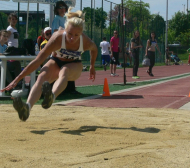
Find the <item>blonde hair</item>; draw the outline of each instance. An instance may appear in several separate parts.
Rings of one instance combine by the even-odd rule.
[[[72,8],[73,7],[69,7],[68,11],[69,12],[64,15],[68,18],[67,19],[65,23],[65,29],[67,28],[68,24],[71,24],[75,27],[79,27],[83,29],[84,31],[85,27],[85,14],[81,11],[79,10],[75,12],[71,12]]]

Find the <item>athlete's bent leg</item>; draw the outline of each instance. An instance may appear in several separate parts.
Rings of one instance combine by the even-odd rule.
[[[74,81],[80,77],[82,70],[83,67],[81,62],[76,62],[78,63],[71,63],[64,65],[61,69],[59,73],[58,78],[55,82],[53,86],[52,92],[54,93],[55,97],[55,98],[61,93],[64,91],[67,85],[68,81]]]
[[[41,72],[38,77],[37,80],[31,90],[29,96],[27,100],[27,104],[28,102],[31,106],[31,107],[40,99],[42,92],[42,85],[45,81],[49,81],[47,82],[52,83],[54,81],[58,78],[58,74],[60,69],[57,65],[53,60],[49,60],[43,67],[41,70]]]

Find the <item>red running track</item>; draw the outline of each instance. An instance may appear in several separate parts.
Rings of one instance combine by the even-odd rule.
[[[129,91],[124,91],[120,93],[113,94],[109,97],[103,97],[81,101],[73,103],[69,103],[66,105],[87,106],[93,107],[128,108],[170,108],[177,109],[189,102],[190,98],[189,99],[190,85],[190,77],[184,77],[186,78],[169,81],[164,83],[146,87]],[[154,77],[150,77],[146,72],[147,67],[139,68],[138,76],[139,75],[141,79],[132,79],[132,68],[126,70],[126,76],[127,82],[137,81],[141,81],[155,79],[188,73],[190,70],[190,66],[184,65],[173,65],[169,66],[158,66],[153,68]],[[93,85],[103,84],[106,77],[109,84],[119,83],[123,83],[123,69],[117,69],[117,73],[121,76],[117,77],[110,77],[110,71],[97,71],[96,80],[93,82],[88,79],[89,72],[83,72],[80,78],[76,82],[76,86]]]

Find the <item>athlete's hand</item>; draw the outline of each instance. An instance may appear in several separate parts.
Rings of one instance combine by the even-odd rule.
[[[14,80],[7,86],[1,90],[0,91],[2,92],[10,90],[14,88],[15,86],[16,88],[16,86],[19,81],[17,81],[16,79]]]
[[[95,80],[95,76],[96,74],[94,66],[90,66],[90,75],[89,79],[93,81]]]

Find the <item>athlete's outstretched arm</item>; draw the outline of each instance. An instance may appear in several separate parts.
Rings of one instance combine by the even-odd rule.
[[[8,86],[1,90],[0,91],[3,92],[6,90],[9,90],[15,87],[16,87],[17,83],[26,76],[28,75],[38,68],[52,52],[53,51],[55,51],[61,47],[61,42],[60,44],[62,37],[62,33],[61,31],[57,33],[54,33],[53,35],[48,42],[45,47],[41,50],[36,58],[31,62],[30,62],[27,66]],[[58,45],[59,43],[60,45],[60,46]]]

